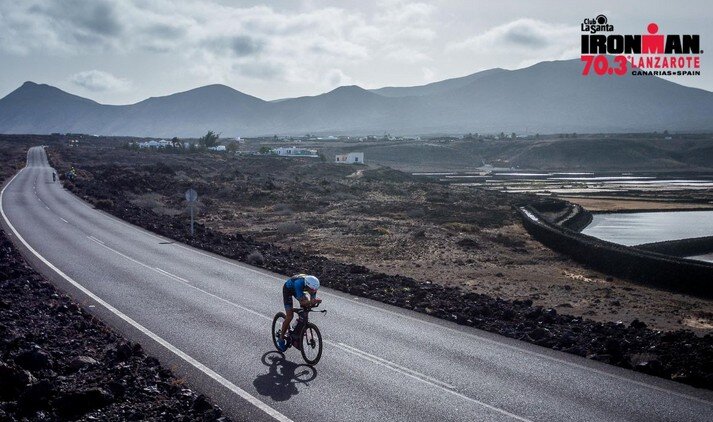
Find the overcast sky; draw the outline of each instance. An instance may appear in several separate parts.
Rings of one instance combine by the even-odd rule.
[[[278,0],[263,4],[251,1],[85,0],[0,0],[0,98],[28,80],[52,85],[106,104],[124,104],[214,83],[224,84],[266,100],[323,93],[341,85],[356,84],[365,88],[416,85],[468,74],[493,67],[519,68],[545,60],[579,58],[579,24],[583,18],[605,13],[618,33],[642,33],[650,21],[658,22],[661,33],[700,33],[704,52],[712,39],[713,1],[599,1],[595,2],[511,0],[486,1],[458,0],[424,2],[385,0],[370,2],[363,0],[318,1]],[[703,54],[702,76],[675,78],[677,83],[713,90],[713,72]]]

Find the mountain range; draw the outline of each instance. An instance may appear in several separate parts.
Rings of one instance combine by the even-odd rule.
[[[228,136],[319,133],[342,134],[378,134],[487,133],[511,132],[524,133],[678,131],[713,131],[713,93],[650,76],[582,76],[582,63],[578,60],[542,62],[519,70],[491,69],[466,76],[414,87],[391,87],[369,90],[356,86],[343,86],[321,95],[266,101],[223,85],[211,85],[162,97],[153,97],[131,105],[104,105],[48,85],[27,82],[0,100],[0,133],[76,133],[167,137],[178,136],[200,136],[210,129]]]

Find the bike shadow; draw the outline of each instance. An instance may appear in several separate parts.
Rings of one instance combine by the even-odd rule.
[[[310,385],[308,383],[316,378],[317,372],[314,367],[304,364],[298,364],[288,361],[283,354],[276,351],[269,351],[262,355],[261,361],[264,365],[269,367],[268,373],[257,376],[253,382],[254,387],[260,395],[267,396],[276,401],[287,401],[293,396],[299,393],[298,384]]]

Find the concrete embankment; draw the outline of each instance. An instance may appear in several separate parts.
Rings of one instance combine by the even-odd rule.
[[[568,204],[573,209],[557,213],[563,217],[552,218],[554,204],[543,205],[530,205],[518,208],[525,227],[531,235],[550,248],[573,257],[577,261],[603,272],[632,280],[644,284],[704,297],[713,297],[713,264],[704,262],[695,261],[661,253],[670,249],[676,249],[676,245],[642,248],[628,247],[588,236],[578,232],[588,218],[591,222],[591,215],[585,210],[575,211],[577,205]],[[690,250],[699,245],[695,242],[689,242]],[[683,252],[685,243],[681,243],[678,250]]]
[[[713,252],[713,236],[694,238],[666,241],[649,243],[635,246],[638,249],[680,257],[697,255],[701,255]]]

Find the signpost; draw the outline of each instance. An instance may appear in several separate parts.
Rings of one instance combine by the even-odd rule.
[[[185,191],[185,197],[189,204],[191,215],[191,237],[195,236],[194,235],[194,212],[196,201],[197,203],[198,196],[197,192],[192,188]]]

